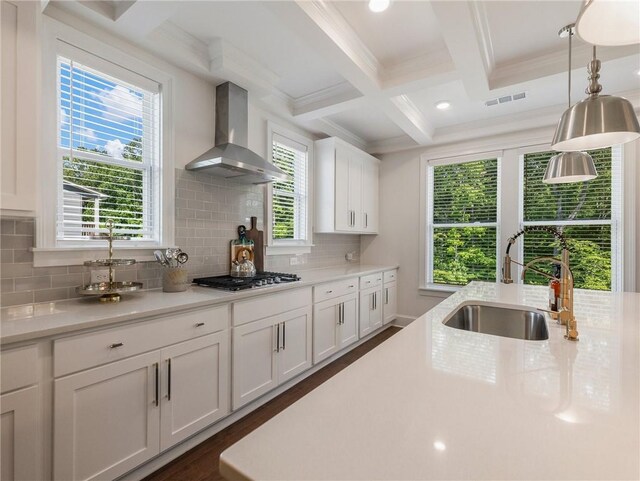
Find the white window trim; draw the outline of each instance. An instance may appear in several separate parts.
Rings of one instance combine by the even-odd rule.
[[[273,138],[274,134],[284,137],[303,145],[307,148],[307,170],[308,174],[307,183],[307,214],[306,241],[293,241],[281,240],[275,241],[272,236],[272,205],[273,186],[270,182],[265,190],[266,199],[265,202],[265,217],[264,228],[266,236],[266,255],[298,255],[310,253],[313,246],[313,223],[314,214],[313,209],[314,205],[313,198],[313,140],[301,135],[271,121],[267,121],[267,159],[271,163],[273,152]]]
[[[507,239],[521,228],[520,220],[522,209],[522,164],[519,159],[526,153],[552,150],[548,143],[539,143],[540,137],[537,132],[524,132],[520,141],[516,138],[510,137],[503,144],[500,166],[500,188],[498,193],[500,216],[500,233],[498,237],[498,253],[506,251]],[[640,153],[636,142],[621,145],[623,162],[622,169],[623,180],[621,228],[622,232],[621,265],[622,290],[634,292],[636,288],[636,245],[634,241],[636,229],[636,194],[638,171],[636,165],[637,157]],[[428,213],[428,205],[429,187],[427,181],[428,166],[445,163],[450,160],[454,161],[477,160],[496,153],[478,148],[475,154],[473,147],[465,147],[463,156],[453,156],[455,150],[448,148],[442,150],[442,155],[437,156],[427,153],[420,156],[420,207],[419,230],[419,269],[418,290],[420,295],[432,297],[445,297],[457,291],[462,287],[427,284],[428,257],[427,253]],[[509,196],[513,202],[504,201],[505,188],[509,185],[517,185],[517,190]],[[522,252],[520,247],[511,255],[516,261],[521,261]],[[514,266],[516,270],[512,276],[515,282],[520,282],[518,266]],[[499,148],[500,141],[486,145],[490,148]],[[498,257],[498,269],[501,269],[501,258]]]
[[[488,223],[472,224],[479,227],[483,226],[496,228],[496,239],[500,240],[501,224],[501,170],[503,151],[490,151],[474,154],[454,157],[438,158],[421,158],[421,212],[421,226],[420,230],[421,238],[420,281],[419,290],[428,293],[448,293],[455,292],[464,286],[439,284],[432,282],[433,252],[432,248],[425,248],[432,245],[433,212],[429,207],[432,201],[433,183],[433,168],[438,166],[462,163],[494,158],[498,159],[497,170],[498,174],[497,185],[497,222]],[[496,257],[498,254],[500,242],[496,242]],[[496,276],[499,276],[499,264],[496,268]],[[461,226],[471,224],[455,224]]]
[[[173,78],[164,72],[125,52],[49,17],[44,17],[43,21],[42,50],[42,79],[40,105],[42,114],[39,171],[40,184],[39,195],[39,215],[37,219],[36,246],[34,250],[34,266],[78,265],[87,260],[103,257],[107,242],[97,241],[89,247],[85,244],[73,245],[66,243],[62,244],[56,240],[57,196],[57,184],[47,180],[57,178],[57,163],[51,160],[57,158],[57,59],[60,43],[69,45],[137,74],[160,86],[161,101],[161,140],[162,164],[159,168],[161,191],[158,208],[159,241],[122,241],[113,243],[116,249],[126,251],[126,256],[141,261],[154,260],[153,250],[174,245],[175,202],[174,167]]]

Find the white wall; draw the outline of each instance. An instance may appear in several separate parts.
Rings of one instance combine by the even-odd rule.
[[[361,254],[362,262],[369,263],[399,264],[398,308],[400,315],[408,317],[419,316],[440,302],[447,294],[435,293],[428,295],[421,295],[418,290],[419,280],[419,248],[420,158],[424,153],[434,158],[467,154],[492,150],[507,149],[548,142],[554,133],[552,127],[533,131],[459,143],[455,145],[439,146],[383,155],[380,170],[380,234],[376,236],[362,236]],[[635,236],[631,236],[635,247],[636,291],[640,291],[640,140],[629,150],[636,150],[625,162],[636,162],[636,180],[635,191],[630,197],[635,200],[636,213]]]

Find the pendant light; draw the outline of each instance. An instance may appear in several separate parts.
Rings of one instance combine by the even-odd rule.
[[[560,151],[571,151],[603,148],[632,141],[640,137],[640,126],[632,105],[628,100],[621,97],[600,94],[602,87],[598,82],[601,63],[596,57],[596,47],[593,45],[593,57],[588,66],[589,78],[589,85],[585,91],[589,96],[564,112],[558,125],[552,143],[552,149]]]
[[[542,181],[548,184],[554,184],[589,181],[597,177],[597,172],[592,158],[587,152],[562,152],[554,156],[550,159]],[[559,31],[560,38],[569,37],[569,55],[568,78],[568,108],[571,109],[571,65],[572,43],[571,39],[574,33],[574,23],[565,27]]]
[[[611,46],[630,45],[640,43],[640,3],[636,0],[587,0],[582,8],[577,20],[577,35],[586,42],[594,45]]]

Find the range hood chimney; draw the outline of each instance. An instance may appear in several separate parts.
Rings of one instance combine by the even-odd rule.
[[[185,170],[198,171],[213,175],[224,177],[238,183],[249,184],[258,184],[271,182],[277,180],[289,180],[289,176],[275,166],[247,148],[248,142],[248,95],[247,91],[229,81],[216,86],[215,146],[185,166]]]

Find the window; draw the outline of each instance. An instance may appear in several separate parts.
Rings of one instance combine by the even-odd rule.
[[[271,161],[282,170],[289,175],[290,180],[273,182],[269,188],[270,198],[268,203],[270,211],[269,246],[277,248],[282,254],[288,248],[293,252],[301,253],[300,247],[307,247],[311,245],[310,184],[310,157],[312,146],[311,141],[281,128],[275,128],[270,125],[270,144]]]
[[[57,150],[58,169],[56,240],[80,242],[104,230],[106,219],[114,219],[116,234],[129,236],[136,241],[159,241],[160,141],[160,110],[159,87],[144,79],[145,88],[117,77],[118,67],[111,64],[109,69],[114,75],[97,70],[69,57],[58,55],[57,60],[58,135]],[[136,75],[122,69],[128,79]]]
[[[427,280],[428,284],[465,285],[472,280],[483,280],[492,281],[496,280],[497,256],[499,174],[499,158],[490,159],[461,162],[455,162],[429,166],[427,173],[430,197],[428,201],[428,251]]]
[[[541,145],[519,149],[514,147],[503,151],[463,157],[422,161],[422,217],[421,290],[451,290],[475,280],[494,282],[500,279],[500,268],[509,237],[525,227],[552,227],[563,233],[568,239],[571,266],[577,288],[616,291],[633,288],[634,272],[624,272],[623,256],[630,255],[624,234],[626,228],[633,232],[633,215],[623,206],[623,155],[633,156],[633,151],[625,152],[621,146],[591,151],[599,176],[590,182],[552,185],[541,182],[549,160],[555,153]],[[519,238],[511,254],[517,262],[527,262],[539,256],[560,257],[560,244],[546,231],[529,231]],[[526,277],[526,283],[546,285],[547,279],[530,271]],[[519,283],[521,269],[514,264],[512,278]],[[541,264],[539,268],[551,274],[553,266]],[[633,182],[633,175],[629,175],[626,181]]]
[[[617,290],[621,282],[618,258],[621,254],[619,249],[622,243],[620,224],[622,206],[621,197],[621,148],[607,148],[589,152],[594,160],[598,174],[597,178],[589,182],[549,185],[541,182],[548,161],[556,152],[536,152],[523,155],[521,160],[523,176],[522,206],[521,217],[523,226],[551,226],[567,236],[569,240],[571,265],[576,287],[601,290]],[[521,247],[525,263],[539,256],[560,256],[560,247],[550,234],[543,232],[529,232],[524,235]],[[547,280],[534,273],[528,273],[526,283],[546,284]]]

